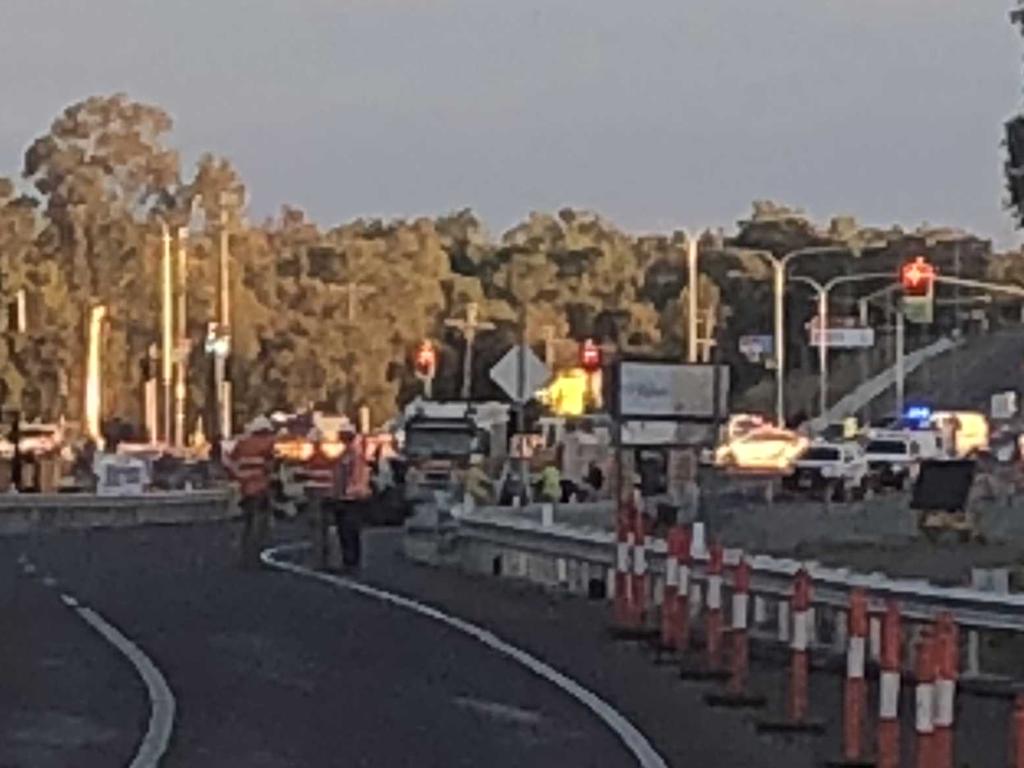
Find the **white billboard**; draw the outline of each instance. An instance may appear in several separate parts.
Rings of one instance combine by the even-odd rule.
[[[620,413],[625,417],[646,417],[684,419],[709,419],[717,415],[724,418],[728,411],[729,371],[728,366],[718,366],[719,393],[717,412],[714,397],[715,366],[710,365],[623,361],[620,365],[619,398]]]

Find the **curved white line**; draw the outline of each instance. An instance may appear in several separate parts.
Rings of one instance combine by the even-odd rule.
[[[150,716],[147,731],[140,744],[129,768],[156,768],[167,748],[172,731],[175,713],[175,699],[163,675],[143,651],[115,627],[94,610],[80,605],[70,595],[61,595],[64,602],[109,642],[117,648],[132,664],[146,685],[150,702]]]
[[[277,558],[278,553],[305,548],[306,544],[300,543],[282,545],[262,551],[261,560],[267,565],[299,575],[315,579],[418,613],[455,629],[475,639],[484,645],[514,660],[535,674],[551,683],[587,707],[613,731],[635,757],[640,768],[667,768],[667,764],[641,732],[614,708],[591,691],[536,657],[514,646],[479,626],[447,614],[429,605],[337,575],[315,571]]]

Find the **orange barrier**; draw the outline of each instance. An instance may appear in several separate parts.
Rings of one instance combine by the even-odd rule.
[[[677,649],[679,644],[679,573],[685,534],[682,526],[674,526],[668,531],[665,570],[665,585],[661,607],[661,623],[660,644],[662,649]]]
[[[867,688],[865,678],[865,660],[869,620],[867,597],[863,589],[854,589],[850,595],[848,618],[848,627],[849,631],[847,655],[847,667],[844,691],[843,744],[843,759],[846,765],[863,764],[863,727],[866,710]]]
[[[709,672],[716,672],[722,669],[722,637],[723,633],[722,596],[724,552],[721,544],[717,541],[710,544],[707,571],[707,592],[705,602],[705,633],[706,665]]]
[[[632,548],[632,528],[630,518],[624,515],[620,515],[617,522],[616,533],[616,567],[614,580],[613,629],[629,629],[632,624],[633,613],[631,596]]]
[[[749,670],[749,639],[748,635],[749,595],[751,576],[751,568],[745,557],[741,559],[735,570],[730,633],[731,637],[730,677],[728,685],[729,694],[738,695],[745,691]]]

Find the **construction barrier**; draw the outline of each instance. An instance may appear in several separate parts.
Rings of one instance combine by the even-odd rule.
[[[724,557],[721,543],[713,542],[709,549],[709,559],[707,569],[707,593],[705,601],[705,619],[704,624],[706,659],[706,665],[709,672],[718,672],[722,667],[722,647],[723,627],[722,600]]]
[[[620,516],[617,522],[616,537],[616,563],[614,583],[613,608],[613,629],[624,630],[631,628],[633,613],[631,597],[632,549],[632,540],[633,534],[631,522],[628,516]]]
[[[674,526],[668,531],[667,542],[667,551],[665,567],[665,584],[661,606],[661,625],[660,644],[662,649],[671,650],[677,649],[679,642],[679,573],[685,534],[681,526]]]

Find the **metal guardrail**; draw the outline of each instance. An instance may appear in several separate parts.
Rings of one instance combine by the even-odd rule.
[[[940,587],[921,580],[894,579],[880,573],[858,573],[847,569],[827,567],[813,561],[801,561],[752,554],[748,558],[752,568],[752,593],[781,598],[789,597],[793,576],[801,566],[806,568],[813,579],[815,605],[847,608],[850,590],[859,587],[867,591],[872,611],[880,611],[886,599],[893,598],[900,602],[902,616],[913,621],[930,621],[940,612],[949,611],[960,626],[975,629],[1024,632],[1024,594],[1000,594],[965,588]],[[484,508],[458,515],[459,536],[499,546],[610,567],[614,564],[614,535],[606,530],[554,523],[548,526],[507,509]],[[664,540],[654,538],[649,549],[649,564],[655,573],[664,575],[666,547]],[[735,565],[742,553],[738,550],[725,550],[725,565]],[[696,557],[696,578],[702,579],[705,557]]]
[[[0,494],[0,534],[22,534],[45,530],[115,527],[124,527],[136,525],[200,522],[224,519],[233,515],[233,494],[229,488],[211,490],[156,492],[126,496],[101,496],[90,494]]]

